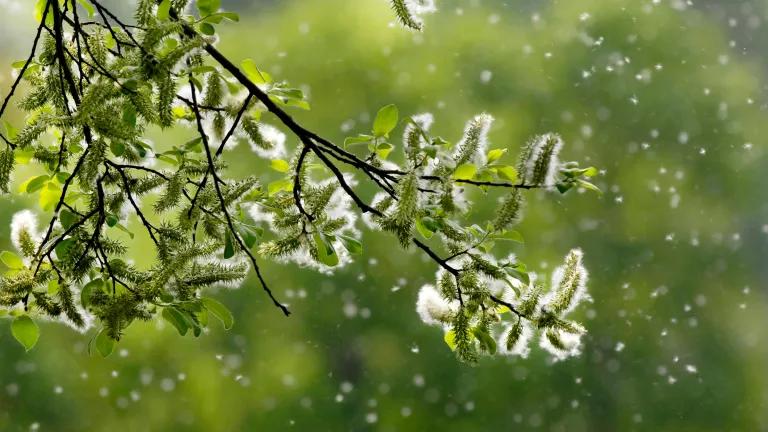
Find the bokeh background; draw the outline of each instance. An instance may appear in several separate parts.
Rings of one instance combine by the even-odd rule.
[[[241,13],[241,24],[220,26],[222,50],[237,60],[250,57],[274,76],[307,89],[314,109],[295,115],[312,128],[335,140],[370,129],[370,117],[382,104],[397,103],[403,113],[434,112],[436,133],[456,141],[467,118],[485,110],[496,117],[491,144],[515,151],[533,134],[556,130],[566,139],[565,159],[581,159],[604,170],[597,180],[605,195],[530,193],[527,218],[520,228],[527,242],[514,251],[537,271],[548,273],[572,246],[583,247],[591,277],[589,289],[595,301],[577,312],[590,331],[582,356],[554,364],[537,348],[528,359],[493,357],[472,368],[456,361],[436,328],[424,326],[413,309],[418,288],[433,278],[435,267],[416,252],[403,253],[390,236],[366,232],[364,257],[331,277],[289,266],[266,264],[268,277],[280,297],[289,301],[295,315],[285,319],[267,300],[254,280],[218,295],[236,313],[236,326],[228,332],[216,326],[200,339],[182,338],[162,323],[133,324],[111,358],[88,357],[88,338],[61,325],[43,324],[39,345],[28,354],[11,338],[8,319],[0,320],[0,430],[101,431],[426,431],[540,430],[545,431],[768,431],[768,265],[768,210],[766,194],[768,0],[705,0],[438,0],[439,12],[426,18],[426,32],[414,34],[397,26],[384,0],[224,1],[225,8]],[[10,62],[25,57],[34,25],[31,0],[0,0],[0,93],[10,86]],[[0,200],[0,247],[7,249],[11,214],[35,203],[4,196]],[[242,145],[227,156],[236,174],[266,170]],[[184,131],[163,135],[153,132],[155,142],[179,141]],[[478,194],[478,213],[491,210],[496,201]],[[128,17],[131,3],[112,1]],[[137,255],[149,244],[136,243]]]

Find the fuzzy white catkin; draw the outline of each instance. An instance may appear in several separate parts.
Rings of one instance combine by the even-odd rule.
[[[554,346],[546,336],[546,332],[541,332],[540,337],[539,344],[541,348],[553,356],[554,360],[559,361],[564,360],[570,357],[574,357],[580,355],[581,351],[581,335],[558,331],[558,335],[563,343],[565,350]]]
[[[423,322],[429,325],[440,325],[449,320],[454,312],[452,305],[446,300],[442,296],[433,285],[427,284],[420,289],[416,305],[416,310]]]
[[[430,113],[423,113],[412,116],[413,122],[417,124],[424,132],[428,131],[434,121],[434,116]],[[417,127],[415,125],[409,122],[404,129],[403,136],[403,141],[406,146],[411,135]],[[419,142],[420,147],[426,144],[426,143],[423,137],[420,137]]]
[[[488,145],[488,140],[487,136],[494,119],[490,114],[482,113],[473,118],[466,124],[462,139],[456,146],[456,151],[453,157],[460,163],[472,162],[479,166],[486,164],[486,156]],[[466,155],[467,149],[471,149],[471,154]],[[469,160],[461,160],[467,159],[467,155]]]
[[[530,352],[530,343],[534,335],[534,331],[529,321],[523,320],[521,324],[522,326],[522,331],[518,339],[510,349],[507,349],[507,339],[515,324],[505,326],[503,330],[497,339],[498,352],[503,355],[514,356],[518,356],[526,359]]]
[[[553,305],[556,303],[566,302],[561,305],[563,315],[567,314],[577,307],[587,296],[586,290],[586,286],[588,279],[588,273],[582,262],[583,256],[583,252],[577,248],[571,250],[565,258],[566,264],[556,268],[552,275],[552,291],[545,300],[546,304]],[[569,269],[569,262],[571,265]]]
[[[21,252],[22,249],[20,237],[23,232],[27,232],[32,239],[34,240],[36,245],[39,243],[38,223],[36,215],[31,210],[23,210],[13,214],[11,225],[11,239],[12,243],[17,250]]]
[[[260,124],[259,129],[264,140],[272,144],[271,149],[265,149],[260,147],[253,143],[250,143],[252,151],[262,158],[267,159],[271,159],[284,158],[287,153],[285,144],[286,142],[286,135],[275,127],[267,124]],[[248,139],[244,137],[241,139]]]
[[[546,174],[542,186],[552,187],[557,181],[557,176],[560,166],[559,153],[563,146],[563,142],[559,135],[551,133],[538,136],[534,139],[531,154],[525,164],[525,180],[529,181],[534,178],[534,173],[536,165],[546,145],[549,140],[554,140],[555,143],[550,160],[548,162]]]

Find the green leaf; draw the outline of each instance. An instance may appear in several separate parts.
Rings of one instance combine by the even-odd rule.
[[[430,226],[423,221],[426,219],[432,219],[427,217],[422,218],[417,218],[415,225],[417,230],[425,239],[429,239],[433,237],[434,231],[429,227]]]
[[[221,4],[221,0],[197,0],[196,4],[201,17],[205,17],[215,13],[219,10]]]
[[[257,67],[255,62],[251,59],[246,59],[241,63],[241,67],[248,78],[255,84],[268,84],[272,83],[272,79],[270,75],[266,72],[262,71]]]
[[[105,219],[106,223],[109,227],[113,227],[119,222],[119,218],[113,214],[109,213],[106,217]]]
[[[487,154],[487,159],[488,163],[492,163],[501,158],[501,157],[509,150],[505,148],[503,149],[494,149],[490,150]]]
[[[232,234],[230,230],[227,230],[225,234],[225,238],[224,259],[228,259],[233,257],[235,253],[233,241]]]
[[[110,142],[110,149],[113,154],[118,157],[122,156],[125,152],[126,149],[125,144],[119,141],[114,141],[114,140]]]
[[[0,260],[4,264],[10,269],[17,270],[23,269],[24,265],[22,260],[19,256],[12,252],[8,251],[2,251],[0,254]]]
[[[397,125],[399,114],[398,108],[395,105],[391,104],[383,107],[379,110],[373,124],[373,134],[378,137],[387,137],[388,135]]]
[[[58,172],[54,175],[52,180],[54,180],[59,183],[59,184],[64,185],[71,175],[70,173],[66,172]]]
[[[235,22],[239,22],[240,18],[238,14],[233,12],[218,12],[209,15],[203,18],[203,22],[209,22],[215,24],[221,23],[223,19],[226,19]]]
[[[182,336],[186,335],[190,327],[189,319],[186,317],[184,315],[181,311],[174,307],[164,307],[161,315],[163,318],[177,329],[178,333]]]
[[[55,250],[58,259],[62,260],[66,259],[69,255],[69,251],[76,240],[69,238],[61,241],[56,245]]]
[[[91,303],[91,297],[94,291],[101,290],[104,285],[104,281],[100,278],[95,279],[90,281],[82,288],[80,298],[82,306],[86,309]]]
[[[584,170],[583,175],[587,177],[593,177],[597,175],[599,173],[598,172],[597,168],[593,167],[589,167]]]
[[[371,142],[374,138],[373,136],[369,135],[365,135],[361,134],[356,137],[347,137],[344,142],[344,146],[345,148],[350,145],[362,144],[366,144]]]
[[[334,248],[332,243],[324,233],[320,232],[314,232],[313,237],[317,247],[317,258],[319,262],[330,267],[336,266],[339,262],[339,258]]]
[[[602,191],[595,185],[587,181],[580,179],[577,180],[578,185],[588,190],[591,190],[601,195],[602,195]]]
[[[212,298],[207,297],[203,297],[201,300],[204,307],[218,319],[221,321],[224,326],[224,328],[228,330],[232,328],[234,324],[234,319],[233,315],[229,309],[223,304]]]
[[[38,325],[27,315],[20,315],[14,319],[11,325],[11,331],[14,338],[24,347],[26,351],[30,351],[36,344],[39,338],[40,331]]]
[[[135,237],[134,233],[122,224],[118,223],[115,226],[116,228],[125,233],[132,239]]]
[[[50,176],[46,175],[41,175],[39,176],[33,177],[24,182],[20,187],[20,192],[32,193],[36,192],[41,189],[51,178]]]
[[[362,254],[363,250],[362,243],[356,239],[348,236],[339,234],[338,237],[342,244],[349,253],[353,255],[358,255]]]
[[[392,144],[384,142],[377,145],[376,149],[376,153],[378,157],[385,160],[394,148]]]
[[[87,12],[89,17],[93,17],[95,13],[95,9],[94,7],[89,0],[77,0],[77,1]]]
[[[489,333],[478,327],[474,327],[472,331],[475,337],[480,343],[488,353],[492,355],[496,353],[497,347],[496,341],[491,337]]]
[[[290,167],[287,161],[280,159],[276,159],[271,161],[271,168],[278,172],[285,173],[289,171]]]
[[[47,293],[50,295],[55,295],[59,293],[61,288],[57,279],[53,279],[49,281],[47,289]]]
[[[524,243],[524,238],[520,232],[513,230],[505,231],[499,234],[493,236],[491,237],[497,240],[503,240],[512,241],[520,243]]]
[[[209,36],[211,36],[215,34],[215,28],[212,24],[207,22],[204,22],[199,25],[199,29],[202,34]]]
[[[451,351],[455,351],[457,347],[456,339],[456,335],[454,330],[448,330],[444,335],[444,340],[445,342],[451,350]]]
[[[6,120],[3,120],[2,122],[6,132],[6,137],[12,141],[17,137],[18,131],[11,123]]]
[[[258,233],[253,229],[249,227],[245,226],[238,226],[237,230],[240,236],[248,249],[252,248],[256,243],[259,237],[260,237]]]
[[[471,180],[475,175],[477,171],[477,167],[474,164],[468,163],[467,164],[463,164],[457,167],[453,174],[453,178],[459,180]]]
[[[512,183],[517,182],[518,178],[518,174],[516,169],[511,166],[497,166],[495,168],[500,178],[505,179]]]
[[[290,178],[286,178],[269,183],[267,187],[269,196],[272,196],[282,191],[288,192],[292,191],[293,186],[293,182]]]
[[[166,21],[169,19],[171,4],[171,0],[163,0],[158,7],[157,12],[157,19],[161,21]]]
[[[96,349],[102,357],[108,357],[114,350],[115,344],[116,346],[116,341],[110,337],[106,331],[103,328],[97,335],[94,342]]]
[[[49,181],[44,188],[40,191],[39,204],[43,211],[52,211],[56,206],[61,196],[62,189],[56,182]]]
[[[47,0],[38,0],[35,5],[34,14],[36,22],[41,22],[43,16],[48,2]],[[48,13],[46,17],[46,23],[51,29],[53,26],[53,14],[51,10],[50,12],[50,7],[54,6],[53,2],[51,2]]]

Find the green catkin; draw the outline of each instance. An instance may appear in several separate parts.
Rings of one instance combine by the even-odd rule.
[[[422,24],[418,18],[412,13],[405,0],[391,0],[391,6],[401,24],[410,29],[419,31],[422,30]]]
[[[14,166],[14,161],[15,155],[13,149],[9,147],[1,152],[0,153],[0,192],[5,193],[9,193],[9,185],[11,176]]]
[[[418,197],[418,181],[415,172],[411,172],[402,178],[398,187],[398,191],[400,199],[397,203],[394,213],[380,220],[380,224],[383,229],[395,234],[403,247],[408,247],[411,237],[411,233],[414,223],[417,211]]]
[[[521,217],[523,200],[522,195],[519,189],[515,188],[508,194],[506,196],[497,211],[495,219],[492,226],[494,231],[502,231],[511,227],[519,223]]]
[[[267,150],[271,149],[273,146],[273,144],[265,139],[262,134],[260,130],[258,122],[250,118],[246,117],[241,120],[241,126],[243,130],[246,134],[250,142],[254,145],[260,148]]]

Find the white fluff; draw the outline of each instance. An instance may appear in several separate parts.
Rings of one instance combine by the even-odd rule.
[[[37,230],[38,228],[38,223],[36,215],[31,210],[23,210],[13,214],[11,225],[11,240],[15,248],[21,253],[21,243],[20,239],[23,232],[28,233],[35,243],[35,245],[38,245],[40,241],[40,235]]]
[[[530,342],[534,335],[534,331],[529,320],[522,320],[522,331],[520,336],[514,345],[509,349],[507,349],[507,339],[509,334],[514,326],[514,324],[506,325],[497,340],[498,352],[503,355],[514,356],[519,356],[526,359],[530,352]]]
[[[420,289],[416,305],[416,310],[423,322],[429,325],[441,325],[450,320],[455,311],[455,307],[451,303],[444,299],[440,293],[436,290],[434,286],[430,284],[426,284]]]
[[[540,347],[552,355],[555,361],[559,361],[564,360],[570,357],[574,357],[580,355],[581,351],[581,335],[558,331],[560,337],[565,347],[564,351],[552,345],[546,335],[546,331],[541,333],[539,343]]]

